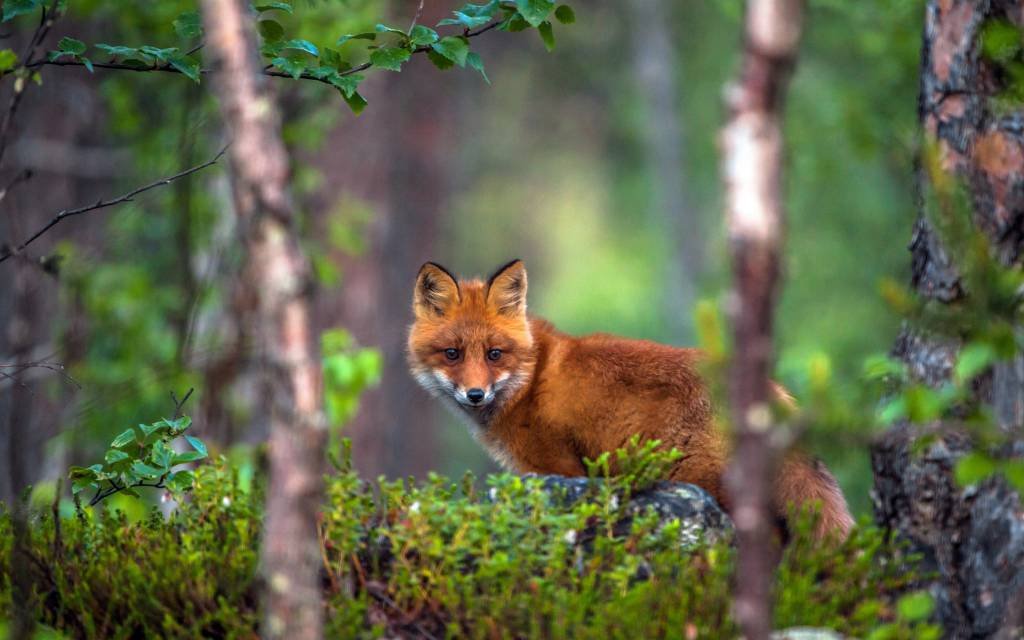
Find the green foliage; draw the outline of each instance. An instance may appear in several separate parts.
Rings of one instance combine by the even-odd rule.
[[[330,425],[341,426],[348,422],[358,409],[359,399],[365,390],[378,384],[383,369],[383,358],[378,349],[357,348],[350,333],[342,329],[333,329],[322,332],[321,341],[323,360],[323,391],[326,414]]]
[[[323,50],[311,41],[303,38],[288,38],[289,28],[278,19],[278,13],[293,14],[293,5],[283,2],[254,3],[253,10],[258,14],[257,29],[262,41],[260,51],[270,66],[297,80],[302,78],[313,79],[334,86],[355,114],[360,114],[368,102],[356,89],[363,78],[357,71],[373,67],[397,72],[414,53],[425,52],[439,69],[449,69],[453,63],[463,68],[468,63],[488,81],[479,54],[470,51],[469,38],[481,30],[493,27],[518,32],[520,24],[536,27],[549,51],[555,46],[552,25],[546,18],[553,12],[564,25],[575,22],[575,13],[565,4],[555,11],[553,0],[519,0],[515,3],[493,0],[482,5],[468,4],[453,13],[454,17],[441,20],[436,26],[454,26],[462,28],[462,34],[440,37],[435,29],[415,24],[407,31],[378,22],[374,31],[340,35],[335,46],[357,41],[370,42],[363,51]],[[174,47],[136,46],[98,44],[94,47],[109,55],[112,60],[131,67],[176,70],[195,82],[200,83],[202,70],[198,60]],[[66,36],[47,57],[51,63],[67,57],[93,71],[93,63],[85,54],[89,47],[81,41]],[[172,22],[173,32],[182,40],[194,40],[202,36],[202,25],[198,12],[188,11],[178,15]],[[36,10],[37,0],[22,0],[4,7],[4,21],[16,15]],[[369,59],[357,66],[356,62],[363,54]]]
[[[173,470],[178,466],[199,461],[207,457],[207,448],[201,440],[184,433],[192,423],[189,417],[182,417],[171,420],[165,419],[152,424],[141,424],[124,431],[112,441],[103,462],[86,467],[72,466],[69,475],[72,480],[72,491],[75,495],[87,489],[96,491],[89,505],[94,505],[106,498],[119,492],[138,497],[135,489],[145,487],[164,488],[178,496],[193,488],[194,473],[187,469]],[[172,442],[181,436],[191,449],[183,452],[176,451]]]
[[[328,616],[328,637],[376,637],[427,632],[438,637],[489,638],[495,629],[525,638],[608,638],[677,637],[682,630],[695,637],[732,637],[737,632],[730,613],[733,549],[689,542],[678,521],[661,522],[654,512],[634,518],[625,529],[613,527],[621,518],[622,494],[640,490],[652,472],[672,459],[651,446],[631,446],[614,454],[624,473],[572,506],[542,488],[540,479],[503,474],[487,478],[487,491],[479,491],[471,475],[456,484],[436,475],[416,487],[397,480],[373,486],[358,479],[347,460],[342,473],[328,479],[327,499],[321,522],[324,585]],[[151,516],[135,523],[110,509],[82,510],[62,520],[59,534],[49,513],[35,515],[29,546],[41,622],[77,637],[249,637],[260,620],[256,580],[261,491],[247,491],[237,474],[222,462],[198,469],[192,497],[165,519],[155,508]],[[862,636],[877,628],[891,629],[894,637],[934,637],[934,628],[925,624],[919,595],[894,607],[892,596],[916,579],[911,559],[903,558],[879,531],[862,528],[834,550],[806,538],[813,523],[809,519],[801,525],[778,570],[776,625],[831,626],[844,635]],[[0,618],[10,614],[10,518],[0,516]]]

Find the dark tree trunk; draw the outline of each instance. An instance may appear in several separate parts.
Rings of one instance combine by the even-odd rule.
[[[912,453],[912,444],[922,430],[903,424],[884,435],[873,447],[872,460],[875,473],[874,501],[877,521],[909,539],[939,574],[929,586],[938,601],[940,618],[952,638],[1012,636],[1013,612],[1024,607],[1020,598],[1024,584],[1024,520],[1020,519],[1021,502],[1001,478],[993,478],[973,488],[961,489],[952,478],[956,462],[972,447],[967,435],[949,427],[935,427],[938,439],[922,454]],[[1024,3],[1019,0],[929,0],[922,44],[919,116],[928,143],[934,142],[939,165],[968,188],[974,223],[988,238],[995,253],[1004,264],[1019,264],[1024,246],[1024,136],[1020,125],[1024,111],[997,109],[992,98],[1004,88],[1000,72],[980,54],[980,33],[988,22],[998,20],[1024,27]],[[911,239],[912,285],[920,295],[942,303],[952,303],[971,295],[928,218],[925,171],[918,174],[920,211]],[[955,338],[938,339],[907,328],[897,341],[893,352],[907,363],[914,378],[935,386],[949,379],[959,346]],[[1020,437],[1024,387],[1020,360],[997,366],[987,383],[978,385],[978,400],[991,403],[1005,432]],[[1019,443],[1008,447],[1004,454],[1024,453]]]
[[[260,71],[254,28],[247,0],[204,0],[202,7],[208,50],[214,67],[213,82],[231,140],[230,151],[234,204],[247,254],[244,275],[256,296],[255,323],[267,393],[265,409],[270,415],[269,465],[270,472],[262,550],[262,568],[266,586],[262,637],[314,640],[322,637],[323,616],[317,519],[323,492],[323,450],[326,434],[321,408],[320,364],[310,321],[310,268],[296,238],[293,206],[288,188],[289,159],[281,137],[281,124],[273,95]]]
[[[770,594],[775,558],[771,493],[780,452],[778,434],[774,433],[770,379],[774,365],[773,326],[782,241],[784,236],[782,108],[790,74],[797,55],[802,23],[802,0],[748,0],[746,11],[742,65],[738,79],[727,90],[728,119],[722,133],[723,173],[725,184],[727,226],[732,255],[735,303],[730,311],[734,340],[733,354],[729,378],[731,414],[736,434],[736,447],[727,478],[738,545],[734,614],[747,640],[765,640],[771,635],[772,619]]]

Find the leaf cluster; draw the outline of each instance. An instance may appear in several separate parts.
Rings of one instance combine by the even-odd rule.
[[[95,491],[89,505],[94,505],[115,493],[123,492],[134,497],[140,497],[136,489],[145,487],[164,488],[177,495],[192,489],[195,474],[189,469],[173,469],[182,465],[196,462],[207,457],[207,448],[200,439],[184,433],[192,423],[189,417],[182,417],[171,420],[164,419],[152,424],[140,424],[124,431],[111,442],[102,462],[85,467],[71,466],[72,492],[76,494],[88,489]],[[180,453],[175,450],[172,444],[180,435],[191,449]]]

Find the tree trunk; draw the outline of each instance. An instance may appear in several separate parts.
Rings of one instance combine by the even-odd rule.
[[[705,236],[701,233],[699,217],[688,201],[686,164],[684,157],[684,137],[681,124],[677,76],[679,69],[671,26],[671,5],[661,0],[631,0],[629,13],[635,22],[632,31],[634,68],[642,99],[647,111],[643,129],[648,164],[654,179],[653,218],[670,240],[671,259],[665,264],[663,311],[672,336],[686,343],[694,337],[692,314],[696,302],[698,281],[702,263],[702,245]]]
[[[323,611],[320,585],[317,515],[322,497],[323,450],[326,435],[321,410],[320,367],[309,320],[310,271],[294,232],[294,212],[287,186],[289,165],[275,101],[260,71],[253,28],[246,0],[203,0],[203,19],[214,70],[213,81],[231,139],[230,152],[235,208],[247,254],[245,274],[257,296],[255,324],[267,389],[266,396],[271,423],[269,450],[270,472],[262,553],[262,566],[266,586],[263,637],[309,640],[321,637]]]
[[[972,448],[967,436],[953,429],[939,427],[935,442],[922,454],[911,453],[920,429],[903,424],[887,433],[873,446],[872,463],[875,474],[874,507],[878,522],[909,539],[939,576],[928,585],[938,603],[938,615],[951,638],[991,637],[1001,631],[1012,637],[1013,610],[1021,606],[1019,595],[1024,587],[1024,523],[1019,516],[1022,503],[1001,478],[993,478],[975,487],[961,490],[952,477],[957,460]],[[994,105],[992,98],[1005,88],[1003,74],[981,55],[980,33],[990,21],[1006,21],[1020,28],[1024,23],[1024,3],[1019,0],[930,0],[927,4],[922,52],[919,116],[927,141],[934,142],[939,166],[968,187],[974,224],[986,234],[996,255],[1006,265],[1019,264],[1024,246],[1024,138],[1019,125],[1023,109],[1009,112]],[[952,303],[971,295],[927,216],[927,176],[919,169],[920,209],[911,241],[913,287],[922,296],[940,303]],[[897,341],[893,352],[907,363],[914,379],[936,386],[948,380],[957,357],[958,341],[927,336],[907,327]],[[991,403],[1005,432],[1020,434],[1024,387],[1020,358],[997,367],[989,380],[977,387],[979,400]],[[1019,443],[1007,447],[1006,455],[1024,453]]]
[[[775,556],[770,492],[780,452],[777,434],[773,434],[770,383],[774,360],[772,331],[784,226],[784,213],[782,189],[783,143],[781,126],[783,100],[799,45],[802,17],[802,0],[749,0],[746,13],[742,67],[739,77],[727,93],[728,120],[722,134],[727,226],[732,253],[734,301],[730,308],[734,339],[730,379],[730,400],[736,439],[735,457],[727,475],[738,545],[734,614],[747,640],[765,640],[771,635],[772,619],[770,596]]]

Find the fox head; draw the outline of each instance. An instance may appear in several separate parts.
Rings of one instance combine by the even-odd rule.
[[[408,358],[412,373],[422,386],[436,396],[451,399],[465,412],[483,422],[528,380],[534,365],[533,341],[526,311],[527,271],[519,259],[500,267],[488,280],[458,280],[442,266],[429,262],[422,266],[417,277],[413,297],[414,322],[410,328],[408,340]]]

